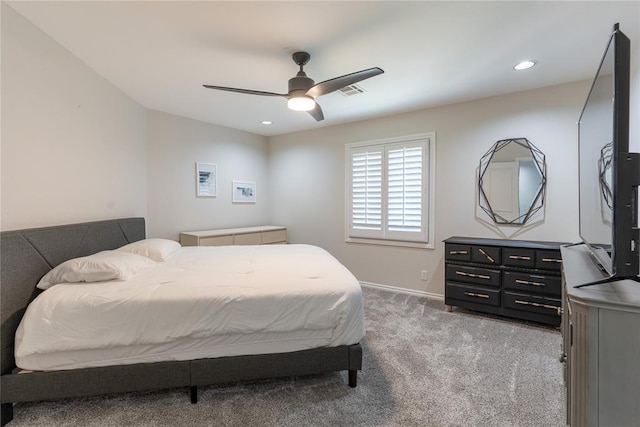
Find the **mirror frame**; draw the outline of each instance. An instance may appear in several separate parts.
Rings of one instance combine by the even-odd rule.
[[[599,184],[602,197],[608,207],[613,211],[613,193],[611,181],[607,179],[607,171],[612,172],[613,152],[613,142],[609,142],[601,149],[600,156],[598,163]]]
[[[480,208],[486,212],[496,224],[505,225],[523,225],[537,212],[543,207],[544,203],[546,187],[546,170],[545,155],[538,148],[525,138],[511,138],[497,141],[481,158],[478,174],[478,184],[479,204]],[[482,186],[483,182],[483,178],[495,153],[512,143],[522,146],[530,151],[534,162],[541,176],[541,183],[535,196],[530,204],[527,212],[512,220],[505,218],[494,212]]]

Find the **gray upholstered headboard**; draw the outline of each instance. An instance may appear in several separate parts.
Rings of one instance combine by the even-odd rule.
[[[145,218],[126,218],[93,222],[2,232],[0,236],[0,312],[1,328],[0,333],[1,349],[0,370],[2,374],[9,372],[15,367],[14,352],[14,339],[16,330],[27,306],[37,295],[40,291],[35,287],[41,277],[54,267],[69,259],[92,254],[104,250],[115,249],[126,244],[145,238]]]

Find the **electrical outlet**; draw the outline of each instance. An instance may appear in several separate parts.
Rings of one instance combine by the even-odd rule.
[[[424,270],[421,273],[421,280],[426,281],[428,280],[428,271]]]

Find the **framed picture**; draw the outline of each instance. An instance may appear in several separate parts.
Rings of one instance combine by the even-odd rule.
[[[238,181],[233,181],[232,196],[232,201],[235,203],[256,203],[256,184],[252,182]]]
[[[196,163],[196,193],[197,197],[217,197],[217,169],[215,164],[203,163]]]

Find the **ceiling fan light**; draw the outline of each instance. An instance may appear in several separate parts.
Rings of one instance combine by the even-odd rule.
[[[299,97],[293,97],[288,100],[288,108],[295,111],[309,111],[315,109],[315,100],[308,96],[301,96]]]

